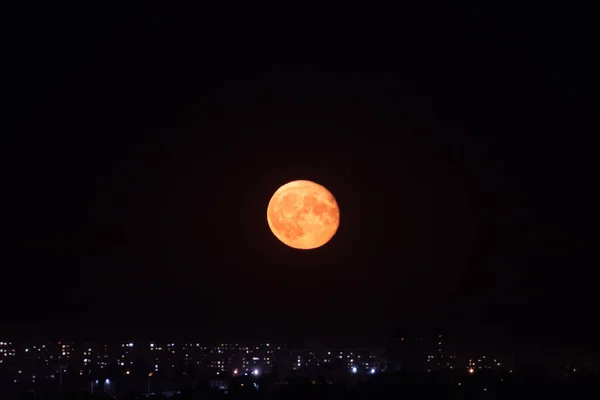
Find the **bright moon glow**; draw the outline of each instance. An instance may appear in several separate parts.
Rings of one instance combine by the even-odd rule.
[[[272,232],[281,242],[293,248],[306,250],[320,247],[327,243],[335,234],[339,225],[340,212],[335,198],[326,188],[314,182],[303,180],[298,180],[283,185],[275,192],[270,201],[267,210],[267,221]]]

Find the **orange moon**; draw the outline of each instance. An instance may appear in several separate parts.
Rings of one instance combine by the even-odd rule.
[[[280,187],[273,195],[267,207],[267,220],[270,228],[275,237],[288,246],[297,249],[308,250],[323,246],[334,236],[339,226],[340,212],[335,198],[325,187],[311,181],[303,180],[296,180],[288,183]]]

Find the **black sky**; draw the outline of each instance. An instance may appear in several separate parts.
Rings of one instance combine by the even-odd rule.
[[[427,328],[440,325],[459,331],[471,340],[502,340],[512,343],[588,343],[598,332],[594,319],[598,236],[596,144],[598,84],[593,61],[593,36],[585,10],[555,10],[521,2],[519,6],[486,7],[434,4],[386,10],[221,10],[187,6],[146,5],[140,8],[59,6],[9,10],[3,55],[6,106],[1,143],[2,305],[1,328],[11,334],[98,334],[134,335],[277,336],[384,335],[396,326]],[[311,179],[330,188],[341,206],[341,228],[329,245],[310,253],[284,248],[270,233],[265,218],[266,203],[279,185],[294,179]]]

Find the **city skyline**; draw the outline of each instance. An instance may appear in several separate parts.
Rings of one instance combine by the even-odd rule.
[[[169,396],[179,393],[209,393],[233,396],[243,388],[247,396],[256,393],[279,393],[316,384],[319,391],[368,389],[371,394],[380,386],[394,382],[407,390],[413,390],[428,381],[430,390],[453,392],[457,390],[504,392],[522,389],[525,381],[538,386],[540,381],[574,389],[578,383],[592,382],[600,371],[594,360],[585,355],[562,358],[557,355],[528,358],[518,354],[503,356],[491,353],[462,353],[447,347],[449,337],[440,333],[427,336],[405,332],[387,339],[383,347],[295,347],[271,341],[251,343],[205,343],[198,341],[158,341],[130,340],[109,342],[40,340],[33,342],[15,342],[0,340],[0,394],[16,396],[20,393],[45,393],[52,396],[70,393],[92,394],[103,393],[120,398],[142,393],[149,397],[154,393]]]
[[[429,359],[438,357],[440,352],[446,356],[450,354],[455,358],[459,357],[460,362],[471,359],[490,357],[500,358],[513,363],[517,360],[524,365],[539,363],[543,365],[551,360],[554,364],[559,360],[567,365],[567,360],[592,366],[598,364],[598,358],[583,347],[578,349],[541,348],[533,349],[529,347],[499,348],[495,342],[484,345],[476,345],[453,334],[442,333],[438,331],[423,332],[402,330],[395,333],[362,341],[354,339],[338,338],[334,341],[312,340],[297,340],[283,341],[275,339],[251,340],[210,340],[188,337],[184,339],[180,338],[128,339],[107,338],[101,339],[48,339],[13,339],[0,341],[1,353],[13,353],[12,356],[28,356],[28,352],[37,347],[38,352],[43,347],[49,349],[60,349],[61,345],[77,349],[78,355],[90,347],[96,349],[109,347],[113,355],[122,352],[123,347],[135,347],[135,351],[175,347],[198,347],[202,350],[227,346],[231,349],[253,349],[257,346],[264,350],[271,345],[271,350],[282,348],[297,351],[314,351],[322,353],[328,350],[347,350],[367,349],[378,352],[380,357],[384,353],[392,351],[390,346],[419,347],[421,352],[417,356],[423,364],[434,360]],[[5,357],[9,354],[1,354]],[[390,358],[388,353],[385,357]]]
[[[16,369],[47,369],[50,374],[54,368],[68,367],[71,371],[78,370],[80,375],[101,375],[103,369],[113,365],[111,374],[130,375],[134,369],[139,373],[158,373],[161,368],[169,374],[177,373],[175,364],[182,362],[191,362],[206,373],[220,372],[235,375],[259,369],[261,373],[268,373],[274,367],[292,370],[304,370],[339,363],[337,367],[352,374],[357,373],[356,369],[372,374],[374,369],[380,372],[399,369],[425,372],[447,369],[468,370],[473,366],[479,370],[493,368],[499,371],[513,369],[513,356],[483,355],[464,353],[459,356],[445,347],[443,342],[446,338],[441,335],[426,337],[410,334],[405,337],[388,338],[377,347],[296,347],[277,342],[237,343],[224,343],[212,344],[195,341],[119,341],[83,342],[42,340],[26,342],[0,341],[0,367]],[[395,352],[395,348],[410,348],[419,347],[419,352],[411,355]],[[492,362],[488,368],[486,358]]]

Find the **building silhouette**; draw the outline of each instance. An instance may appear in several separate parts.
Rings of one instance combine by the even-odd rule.
[[[386,339],[386,349],[387,369],[390,371],[401,371],[422,372],[428,370],[427,359],[427,346],[422,335],[409,332],[398,332]]]

